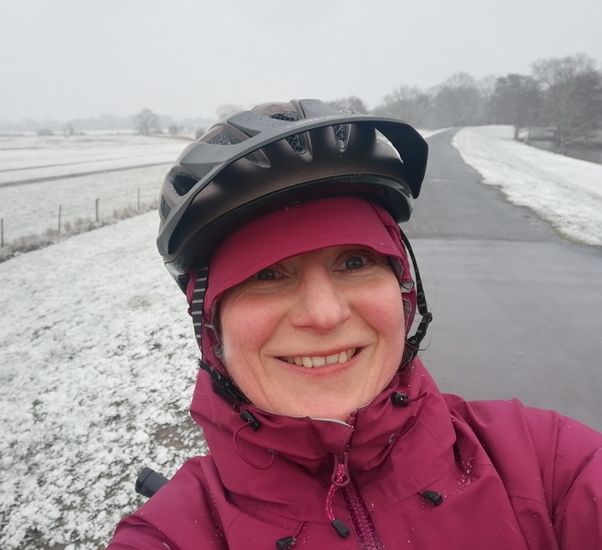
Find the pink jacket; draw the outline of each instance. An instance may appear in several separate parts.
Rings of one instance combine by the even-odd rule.
[[[516,401],[467,402],[455,396],[441,394],[418,358],[368,406],[360,410],[347,422],[276,416],[249,406],[238,412],[213,392],[207,374],[200,372],[191,410],[194,418],[202,427],[212,454],[189,460],[155,496],[119,524],[109,550],[178,549],[383,549],[414,548],[424,550],[496,549],[581,550],[602,548],[602,435],[575,421],[552,412],[528,408]]]

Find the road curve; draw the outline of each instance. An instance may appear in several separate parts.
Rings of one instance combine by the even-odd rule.
[[[450,142],[455,131],[451,130],[429,137],[430,159],[422,194],[416,203],[413,218],[404,228],[413,242],[434,320],[424,344],[423,359],[443,390],[474,399],[517,397],[531,405],[558,410],[602,430],[602,249],[573,243],[562,238],[545,222],[528,209],[510,204],[497,188],[481,184],[479,174],[466,165]]]

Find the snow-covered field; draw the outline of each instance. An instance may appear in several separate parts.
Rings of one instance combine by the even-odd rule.
[[[98,199],[99,219],[111,217],[114,211],[121,209],[155,201],[158,195],[158,187],[170,165],[188,143],[180,140],[133,135],[112,135],[108,136],[58,136],[40,137],[36,136],[0,137],[0,216],[4,221],[4,238],[6,243],[20,237],[45,233],[49,229],[57,229],[59,206],[61,207],[61,225],[74,222],[79,218],[95,219],[96,213],[96,199]],[[21,185],[6,185],[11,182],[24,182],[44,178],[60,178]]]
[[[148,465],[170,476],[186,457],[205,452],[202,437],[186,416],[195,375],[197,351],[183,296],[167,274],[155,249],[157,215],[151,212],[0,263],[0,277],[2,281],[0,331],[0,549],[96,549],[108,540],[120,516],[134,509],[140,501],[133,492],[133,482],[140,467]],[[488,178],[500,173],[503,185],[542,185],[547,180],[552,188],[570,185],[562,194],[543,192],[551,211],[565,204],[567,195],[579,196],[584,210],[592,203],[599,205],[586,215],[586,225],[577,236],[600,235],[601,208],[595,182],[602,184],[600,166],[558,157],[507,141],[505,130],[483,128],[462,130],[455,141],[465,158]],[[84,194],[90,185],[99,193],[108,185],[113,193],[129,184],[124,180],[114,185],[108,179],[72,178],[73,186],[50,184],[61,197]],[[165,168],[158,167],[156,172],[131,170],[113,173],[131,177],[132,190],[141,185],[141,178],[156,195]],[[10,190],[19,188],[24,196],[39,183],[11,188],[0,188],[0,199],[6,202]],[[565,218],[559,214],[554,220],[562,229]],[[42,202],[52,202],[53,194],[48,194]],[[185,144],[179,143],[175,155]]]
[[[157,166],[108,172],[103,174],[74,177],[52,181],[0,188],[0,215],[4,220],[4,234],[7,242],[20,237],[45,233],[48,228],[57,229],[59,204],[61,208],[61,225],[74,222],[79,218],[95,219],[96,198],[98,199],[99,219],[111,217],[114,211],[129,206],[136,207],[139,193],[141,203],[148,203],[157,200],[159,186],[171,164],[162,164]]]
[[[508,126],[489,126],[477,128],[465,128],[457,133],[453,141],[465,161],[480,173],[485,183],[499,186],[511,202],[531,208],[542,218],[548,221],[561,233],[573,240],[594,245],[602,245],[602,165],[592,163],[555,154],[525,145],[512,139],[512,128]]]
[[[109,537],[120,515],[138,505],[132,485],[138,470],[146,464],[169,476],[185,457],[204,452],[199,430],[190,429],[187,413],[196,367],[196,350],[183,296],[166,272],[153,244],[158,220],[153,212],[87,233],[0,264],[3,291],[0,296],[0,347],[2,358],[0,369],[0,548],[98,548]]]
[[[166,138],[135,135],[84,135],[67,137],[61,136],[14,136],[10,137],[0,136],[0,185],[10,182],[26,181],[32,179],[62,176],[71,176],[78,173],[127,167],[148,164],[167,163],[173,160],[186,144],[185,141]]]

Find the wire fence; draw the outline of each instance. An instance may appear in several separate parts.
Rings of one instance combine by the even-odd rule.
[[[87,176],[79,176],[57,181],[28,184],[0,189],[0,262],[18,253],[36,249],[73,235],[157,208],[159,187],[169,165],[156,166]]]

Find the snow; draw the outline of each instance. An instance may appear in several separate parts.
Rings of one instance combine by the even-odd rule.
[[[111,136],[72,136],[68,137],[56,136],[41,137],[37,136],[22,136],[0,137],[0,185],[8,183],[48,177],[69,176],[80,173],[151,164],[172,162],[188,142],[167,138],[132,135],[113,135]]]
[[[459,151],[465,162],[477,170],[483,178],[484,183],[499,186],[512,203],[531,208],[542,218],[548,221],[561,233],[570,239],[593,245],[602,245],[602,165],[558,155],[522,144],[512,139],[512,128],[508,126],[489,126],[476,128],[466,128],[459,131],[454,138],[453,143]]]
[[[78,548],[96,548],[106,542],[121,515],[137,507],[133,484],[138,470],[146,464],[170,476],[186,457],[204,452],[204,442],[187,417],[198,355],[183,296],[164,268],[154,246],[157,222],[154,212],[91,232],[0,264],[3,291],[0,297],[0,347],[2,354],[0,373],[0,547],[7,549],[73,544]]]
[[[32,136],[0,137],[0,216],[4,221],[4,238],[7,243],[19,237],[42,234],[58,227],[58,213],[61,206],[61,225],[81,219],[95,219],[97,198],[100,219],[111,217],[115,210],[138,206],[138,195],[142,206],[157,200],[159,185],[173,161],[189,142],[184,140],[134,135],[111,135],[107,136],[52,136],[46,137]],[[40,178],[60,178],[23,185],[5,185],[10,182],[23,182]]]
[[[37,548],[96,549],[107,542],[120,517],[136,508],[142,500],[133,491],[134,478],[143,466],[149,466],[169,476],[188,457],[206,452],[202,436],[188,417],[198,354],[183,296],[167,274],[155,249],[157,213],[149,213],[89,232],[1,263],[0,326],[0,547],[7,550]],[[512,200],[534,200],[533,207],[544,211],[562,231],[570,232],[572,237],[600,244],[602,210],[598,188],[602,180],[601,167],[531,149],[508,140],[509,130],[501,128],[462,129],[455,141],[465,159],[481,171],[488,182],[501,186]],[[34,184],[0,189],[1,202],[19,210],[15,190],[30,210],[29,222],[34,228],[45,204],[53,213],[59,193],[66,212],[71,208],[66,198],[86,204],[100,193],[114,194],[121,188],[127,201],[134,202],[132,191],[139,186],[156,195],[165,167],[154,167],[53,181],[52,185]],[[576,227],[574,210],[567,223],[568,197],[574,197],[584,214]],[[533,199],[536,189],[542,197]]]
[[[122,170],[92,175],[68,178],[52,181],[0,188],[0,215],[4,220],[4,234],[7,241],[33,234],[44,234],[48,228],[56,229],[58,225],[58,212],[61,205],[61,224],[72,223],[79,218],[95,218],[95,202],[98,198],[99,219],[111,216],[114,210],[137,205],[139,189],[141,204],[158,200],[158,189],[171,164],[160,165],[135,169]]]
[[[426,139],[432,136],[442,132],[447,129],[426,130],[424,129],[419,129],[418,131],[421,135],[422,137]]]

